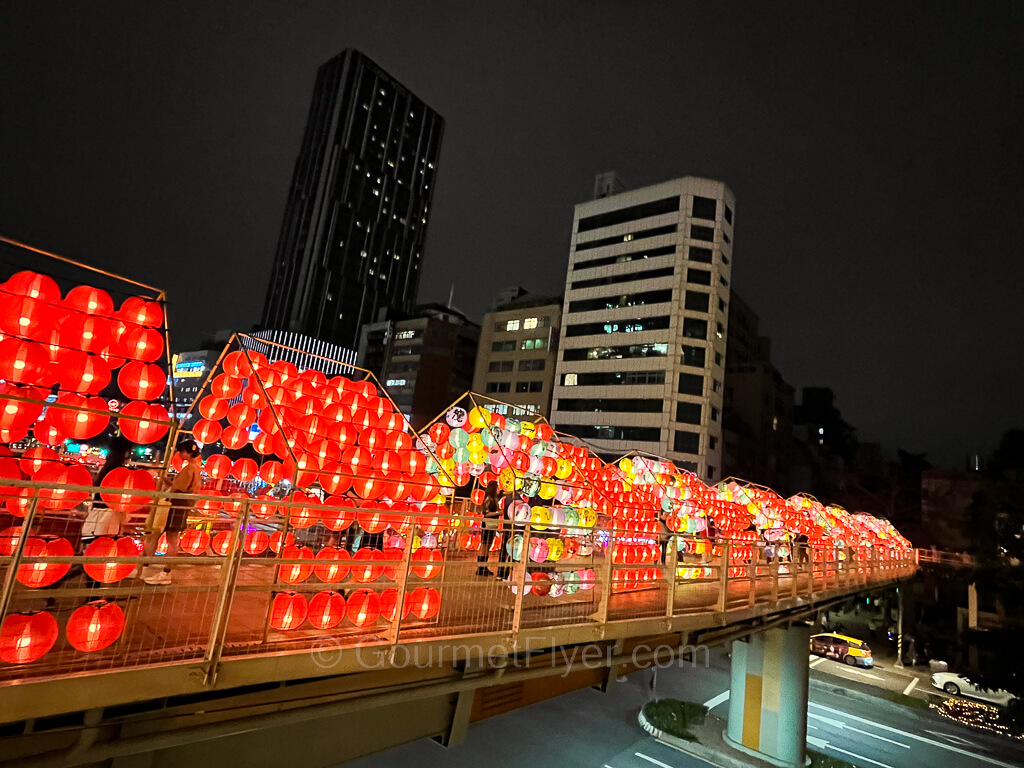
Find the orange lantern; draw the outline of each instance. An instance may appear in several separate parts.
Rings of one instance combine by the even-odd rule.
[[[243,447],[248,442],[249,436],[249,431],[245,428],[232,426],[223,430],[220,439],[221,444],[228,450],[236,450]]]
[[[383,560],[383,552],[374,548],[363,547],[356,552],[353,558],[351,572],[354,579],[359,582],[368,583],[376,581],[384,573],[384,564],[376,565],[368,561]]]
[[[281,565],[280,576],[283,581],[293,584],[305,581],[313,571],[313,565],[293,564],[295,565]],[[309,547],[302,546],[286,545],[281,553],[283,560],[313,560],[313,554]]]
[[[439,613],[441,599],[438,591],[431,587],[426,588],[422,587],[418,587],[412,591],[408,598],[409,608],[412,614],[422,620],[427,620],[435,617]]]
[[[276,594],[271,607],[270,626],[276,630],[287,631],[295,629],[305,621],[308,611],[308,605],[305,597],[301,594],[291,591]]]
[[[441,571],[444,558],[442,553],[438,550],[429,549],[425,547],[421,547],[412,554],[411,568],[414,574],[422,578],[428,579],[438,575]],[[495,539],[499,541],[500,546],[500,539]]]
[[[69,644],[79,651],[86,652],[94,652],[110,647],[121,635],[125,626],[125,617],[121,608],[115,603],[104,600],[96,600],[80,607],[72,613],[68,620],[65,631]]]
[[[229,406],[227,401],[212,395],[208,395],[200,400],[198,407],[201,415],[206,419],[213,421],[219,421],[225,417],[229,409]]]
[[[285,475],[283,466],[280,462],[271,460],[264,463],[259,471],[259,476],[269,485],[275,485],[283,480]]]
[[[70,563],[50,563],[43,561],[20,565],[17,572],[17,580],[27,587],[34,588],[40,588],[49,586],[55,583],[65,576],[70,571]],[[73,548],[66,538],[52,539],[48,541],[40,538],[27,538],[22,554],[26,557],[70,557],[74,555]]]
[[[260,530],[255,530],[247,533],[243,544],[243,548],[246,553],[250,555],[258,555],[263,553],[269,547],[270,541],[268,534]]]
[[[233,531],[229,530],[224,530],[215,534],[212,540],[211,547],[215,554],[226,557],[230,550]]]
[[[250,458],[242,458],[235,461],[231,469],[231,474],[237,479],[242,482],[250,482],[257,476],[259,468],[255,461]]]
[[[180,536],[179,545],[182,551],[194,556],[199,556],[205,553],[209,549],[211,540],[209,534],[205,531],[193,528],[183,530]]]
[[[28,449],[24,452],[18,462],[20,469],[31,478],[44,466],[52,462],[60,463],[60,458],[57,452],[51,448],[43,447],[37,447]]]
[[[376,623],[381,614],[381,603],[379,595],[375,591],[368,589],[358,589],[349,596],[347,603],[347,615],[350,621],[358,627],[364,627]]]
[[[356,519],[356,513],[350,509],[329,509],[332,507],[350,507],[355,503],[342,497],[336,497],[332,496],[327,499],[325,503],[325,508],[320,510],[321,516],[321,522],[329,529],[335,531],[343,530],[349,527]]]
[[[351,568],[351,557],[346,549],[328,546],[321,549],[317,554],[315,560],[324,564],[319,564],[314,567],[314,572],[319,579],[326,583],[336,583],[342,581],[349,575]]]
[[[206,419],[200,419],[194,426],[192,432],[195,439],[204,444],[214,443],[220,439],[223,429],[219,422]]]
[[[232,426],[245,428],[247,431],[254,423],[257,417],[258,413],[255,409],[241,402],[233,405],[229,408],[227,415],[227,420]]]
[[[235,398],[241,393],[242,387],[242,380],[224,373],[215,376],[210,385],[210,390],[213,395],[217,397],[229,400]]]
[[[344,597],[339,593],[332,591],[324,591],[315,595],[309,602],[308,619],[313,626],[322,630],[330,629],[336,626],[344,619],[346,611],[346,605]]]

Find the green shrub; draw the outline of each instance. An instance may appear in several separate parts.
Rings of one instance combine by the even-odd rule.
[[[673,736],[695,742],[696,738],[689,730],[692,726],[701,726],[704,722],[708,708],[700,704],[672,699],[663,699],[650,702],[643,707],[643,714],[647,721],[654,727]]]

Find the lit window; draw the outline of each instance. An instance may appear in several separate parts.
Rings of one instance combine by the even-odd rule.
[[[386,386],[403,386],[407,383],[405,379],[388,379],[386,382]]]
[[[628,234],[623,237],[623,241],[626,242],[632,241],[634,239],[634,235],[632,234]]]
[[[778,429],[778,424],[779,422],[778,417],[773,417],[773,423],[772,427],[773,431],[777,431]]]
[[[514,320],[510,320],[506,322],[506,331],[515,331],[520,329],[520,320],[516,319]]]
[[[819,435],[823,435],[824,434],[824,430],[823,428],[819,428],[818,433]]]
[[[523,329],[535,329],[538,325],[538,320],[535,316],[531,318],[526,318],[523,322]]]
[[[577,386],[578,375],[575,373],[565,374],[563,384],[566,386]]]
[[[409,339],[414,337],[416,333],[414,330],[407,330],[396,333],[396,339]]]

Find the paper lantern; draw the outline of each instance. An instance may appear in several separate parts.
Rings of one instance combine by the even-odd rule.
[[[259,409],[263,409],[267,407],[267,401],[257,386],[249,385],[243,389],[241,394],[242,402],[252,408]]]
[[[123,335],[120,341],[120,347],[129,359],[148,363],[152,363],[161,358],[164,352],[164,338],[162,333],[155,329],[136,326],[128,329]]]
[[[276,630],[287,631],[295,629],[305,621],[308,611],[308,605],[305,597],[301,594],[289,591],[276,594],[272,602],[270,620],[270,626]]]
[[[141,555],[141,546],[133,539],[129,537],[114,538],[103,536],[95,539],[85,548],[84,555],[88,557],[116,557],[120,558],[135,557]],[[106,562],[108,563],[88,563],[83,566],[86,573],[94,580],[104,584],[117,582],[127,577],[136,566],[131,563]]]
[[[167,434],[169,427],[169,416],[167,410],[161,405],[137,400],[129,403],[122,408],[119,414],[118,424],[122,433],[131,441],[143,445],[155,442]]]
[[[65,437],[64,432],[58,427],[45,420],[36,423],[32,429],[35,439],[42,444],[48,446],[55,446],[63,444]]]
[[[35,447],[27,450],[23,453],[18,461],[19,468],[32,479],[46,464],[55,463],[60,464],[60,457],[58,453],[51,448],[45,447]]]
[[[95,652],[107,648],[119,639],[125,627],[125,617],[121,608],[115,603],[104,600],[98,600],[86,604],[75,610],[69,618],[65,630],[68,641],[75,649],[84,652]]]
[[[52,304],[61,301],[61,295],[59,287],[55,280],[47,275],[25,270],[16,273],[9,278],[4,287],[13,294],[26,296]]]
[[[229,408],[227,415],[227,420],[232,426],[245,428],[248,431],[250,427],[254,424],[258,414],[257,410],[241,402],[233,405]]]
[[[223,430],[220,439],[221,444],[228,450],[236,450],[245,446],[249,439],[249,432],[247,428],[231,426]]]
[[[219,421],[225,417],[229,409],[229,403],[225,400],[211,395],[207,395],[200,400],[198,408],[203,418],[213,421]]]
[[[346,549],[328,546],[321,549],[317,554],[315,559],[319,564],[314,567],[314,572],[318,579],[326,583],[336,583],[342,581],[349,575],[351,567],[351,557]]]
[[[397,614],[398,592],[396,588],[391,587],[384,590],[380,593],[379,600],[380,615],[387,621],[392,622],[395,620]],[[409,615],[409,602],[406,598],[403,614],[404,617]]]
[[[351,508],[354,503],[347,499],[332,496],[328,498],[320,511],[321,521],[329,530],[338,531],[346,529],[356,520],[356,511]],[[349,509],[331,509],[331,507],[346,507]]]
[[[11,335],[39,341],[44,341],[50,330],[54,328],[57,314],[53,305],[29,296],[0,293],[0,332]]]
[[[346,612],[346,602],[342,595],[334,591],[324,591],[316,594],[309,602],[307,619],[315,628],[323,630],[330,629],[336,626],[344,619]]]
[[[283,466],[279,461],[265,461],[259,471],[259,476],[269,485],[273,486],[282,481],[285,475]]]
[[[142,363],[133,360],[122,367],[118,374],[117,381],[121,392],[131,400],[154,400],[164,393],[167,382],[167,374],[159,365]]]
[[[192,432],[194,438],[201,443],[208,444],[216,442],[220,439],[223,429],[219,422],[206,419],[200,419],[194,426]]]
[[[45,509],[71,509],[79,503],[89,498],[89,492],[84,490],[71,490],[67,486],[91,486],[93,481],[90,472],[82,465],[64,465],[53,463],[48,463],[41,467],[33,479],[38,482],[45,484],[39,491],[40,506]]]
[[[432,578],[441,572],[444,559],[443,553],[438,550],[429,549],[422,547],[411,556],[411,569],[415,575],[427,579]],[[500,537],[495,537],[494,541],[500,545]]]
[[[58,336],[61,346],[66,350],[77,350],[94,355],[98,355],[110,345],[114,338],[113,326],[108,318],[78,313],[73,313],[63,318],[57,326]]]
[[[49,586],[55,583],[65,576],[70,570],[70,563],[49,563],[44,561],[19,565],[16,579],[28,588],[41,588]],[[70,557],[74,555],[73,548],[67,539],[61,538],[47,540],[31,537],[26,540],[23,552],[23,557]]]
[[[234,462],[231,469],[231,475],[242,482],[249,482],[256,478],[259,469],[257,463],[252,458],[241,458]]]
[[[230,400],[236,397],[241,393],[242,387],[242,380],[236,377],[223,373],[214,377],[210,385],[211,394],[217,397]]]
[[[209,476],[214,479],[222,479],[227,477],[231,472],[233,464],[232,460],[227,456],[223,454],[213,454],[206,459],[204,465],[204,469]]]
[[[148,491],[152,492],[156,490],[156,482],[151,474],[144,470],[131,470],[125,467],[119,467],[110,471],[100,483],[101,487],[115,489],[120,489],[120,493],[100,493],[102,499],[110,509],[123,514],[127,514],[138,511],[150,504],[152,500],[152,496],[131,493],[128,491]]]
[[[189,528],[181,532],[179,540],[179,545],[181,550],[189,555],[198,556],[202,555],[209,549],[211,540],[209,535],[206,531],[194,528]]]
[[[109,317],[113,315],[114,311],[113,302],[107,292],[87,285],[82,285],[72,288],[66,295],[63,302],[67,307],[89,315],[98,315]]]
[[[531,589],[533,594],[537,596],[543,597],[548,595],[551,589],[550,578],[545,572],[535,572],[531,574]]]
[[[351,574],[356,581],[363,583],[371,583],[380,578],[384,570],[384,566],[370,563],[369,561],[378,561],[383,560],[383,554],[379,549],[364,547],[358,550],[352,559]]]
[[[97,394],[101,391],[110,383],[111,375],[109,366],[98,356],[72,350],[63,353],[59,368],[59,379],[60,385],[64,390],[78,392],[84,394]]]
[[[7,616],[0,627],[0,661],[12,664],[22,664],[34,662],[47,653],[55,644],[59,636],[59,628],[57,622],[51,614],[44,612],[36,613],[12,613]]]
[[[347,617],[356,627],[364,627],[374,624],[379,618],[381,614],[381,603],[379,595],[375,591],[368,589],[358,589],[349,596],[347,603]]]
[[[150,328],[158,328],[163,325],[164,313],[159,303],[153,301],[149,301],[137,296],[127,298],[122,304],[118,313],[125,321]]]
[[[426,588],[422,587],[418,587],[412,591],[408,598],[408,607],[412,614],[421,620],[425,620],[433,618],[438,614],[441,600],[439,592],[435,589],[431,587]]]
[[[313,571],[313,565],[293,564],[295,565],[282,565],[280,571],[280,578],[287,583],[295,584],[305,581]],[[309,547],[302,546],[286,545],[281,553],[282,559],[289,560],[313,560],[313,554]]]
[[[318,507],[321,502],[316,496],[303,493],[292,493],[291,499],[292,504],[289,509],[289,525],[298,529],[309,528],[319,520],[320,514]]]
[[[244,540],[243,547],[244,551],[250,555],[260,555],[269,547],[270,539],[267,533],[261,530],[255,530],[247,533]]]
[[[12,556],[16,549],[21,536],[22,528],[13,526],[0,531],[0,556]]]
[[[211,548],[215,554],[222,557],[227,556],[230,551],[233,531],[229,530],[224,530],[215,534],[212,539]]]
[[[21,387],[7,383],[0,383],[0,428],[5,430],[26,429],[38,419],[44,406],[42,402],[27,402],[20,400],[15,400],[5,396],[27,397],[41,401],[45,398],[47,393],[33,387]]]
[[[246,357],[246,353],[240,350],[235,350],[224,357],[223,366],[224,371],[233,376],[243,378],[247,378],[252,375],[253,369]],[[254,357],[254,363],[256,356],[261,357],[264,361],[267,359],[258,353],[252,352],[248,353]]]
[[[44,346],[36,341],[25,340],[9,336],[0,341],[0,378],[14,384],[43,384],[49,379],[49,356]]]

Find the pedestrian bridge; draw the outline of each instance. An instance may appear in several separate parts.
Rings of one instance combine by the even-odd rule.
[[[337,559],[311,558],[301,528],[294,543],[254,550],[251,542],[283,533],[254,515],[256,500],[244,499],[234,519],[204,510],[224,497],[188,496],[200,541],[182,541],[182,555],[159,560],[171,568],[172,583],[155,586],[126,575],[142,559],[135,544],[77,555],[52,545],[57,535],[75,529],[74,511],[50,512],[41,522],[41,540],[2,539],[3,613],[24,616],[23,632],[0,645],[0,732],[9,746],[0,765],[191,765],[219,754],[255,765],[295,764],[326,765],[426,735],[456,744],[470,722],[655,663],[670,664],[697,649],[805,620],[853,595],[888,588],[916,572],[915,552],[797,546],[783,558],[763,543],[719,541],[704,553],[687,535],[659,534],[665,562],[622,562],[615,547],[636,532],[598,526],[578,530],[579,550],[542,568],[530,560],[531,542],[542,535],[531,523],[503,522],[495,541],[514,540],[517,559],[492,553],[483,576],[457,504],[451,515],[429,522],[438,543],[429,559],[406,549],[362,547],[344,531],[320,542],[321,550],[346,551]],[[34,644],[50,644],[37,658]]]

